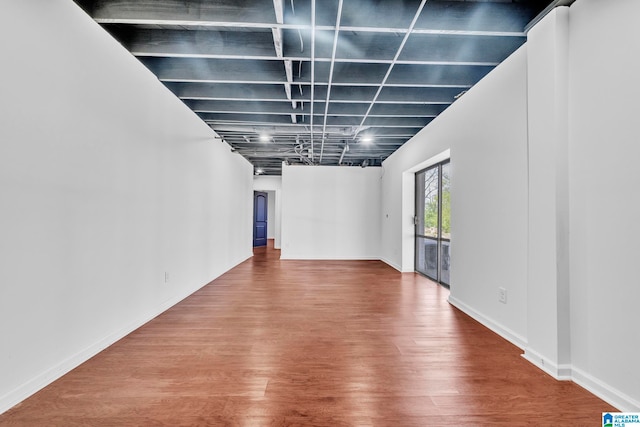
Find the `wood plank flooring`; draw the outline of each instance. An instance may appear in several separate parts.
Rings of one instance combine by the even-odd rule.
[[[522,359],[520,350],[446,303],[447,290],[416,274],[401,274],[379,261],[279,261],[279,252],[271,248],[255,249],[255,256],[6,413],[0,416],[0,426],[278,426],[283,425],[338,426],[442,426],[601,425],[601,412],[616,410],[573,383],[556,381]]]

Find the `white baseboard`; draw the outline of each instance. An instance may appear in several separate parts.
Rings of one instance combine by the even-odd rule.
[[[640,403],[624,393],[620,391],[576,367],[572,367],[572,380],[579,385],[606,402],[624,412],[640,412]]]
[[[537,367],[558,380],[567,380],[572,381],[579,385],[594,395],[620,410],[624,412],[640,412],[640,402],[636,401],[620,391],[579,369],[569,364],[556,365],[551,361],[538,353],[530,349],[526,349],[522,357]]]
[[[569,364],[556,365],[551,361],[538,353],[530,349],[526,349],[522,357],[537,367],[558,380],[569,380],[574,382],[601,399],[613,406],[624,412],[640,412],[640,402],[636,401],[630,397],[600,380]]]
[[[523,357],[537,367],[558,380],[571,380],[599,398],[624,412],[640,412],[640,403],[624,393],[587,373],[569,364],[563,364],[557,365],[533,350],[527,347],[526,340],[522,337],[474,310],[451,295],[448,300],[450,304],[459,309],[491,330],[525,351]]]
[[[449,303],[474,319],[486,327],[518,347],[524,350],[526,346],[526,339],[489,318],[476,311],[464,303],[454,297],[449,296],[448,301]]]
[[[522,357],[557,380],[567,381],[568,380],[572,380],[572,367],[568,364],[561,364],[559,365],[549,359],[544,357],[530,348],[525,348],[525,352]]]
[[[163,303],[154,310],[146,313],[138,318],[127,326],[106,336],[84,349],[74,354],[48,369],[36,375],[25,383],[11,391],[0,397],[0,415],[77,367],[113,344],[180,302],[211,282],[211,280],[186,292],[186,294],[178,296]],[[253,256],[252,254],[245,258],[234,264],[227,271]]]
[[[383,258],[380,258],[379,260],[402,273],[403,272],[401,266],[397,265],[396,263],[392,262],[387,259]]]
[[[63,360],[59,363],[32,378],[24,384],[6,394],[0,398],[0,414],[6,411],[38,391],[50,384],[100,352],[145,324],[185,298],[184,297],[173,301],[168,301],[158,307],[158,311],[150,312],[140,317],[126,327],[106,336],[83,350]]]
[[[378,261],[381,259],[376,256],[314,256],[304,255],[288,254],[279,258],[282,260],[306,260],[329,261],[359,261],[363,260],[368,261]]]
[[[524,338],[481,314],[450,295],[447,301],[452,305],[513,344],[525,351],[522,356],[537,367],[558,380],[571,380],[603,400],[622,411],[627,412],[640,412],[640,403],[627,395],[585,372],[570,365],[556,365],[533,350],[528,348]],[[209,283],[208,282],[193,289],[186,294],[165,302],[154,311],[146,313],[128,326],[107,336],[93,344],[34,377],[19,387],[0,397],[0,415],[86,361],[108,347],[178,303]],[[372,260],[379,260],[400,271],[397,265],[384,259],[370,258]],[[240,264],[253,256],[252,254],[234,264],[234,266]],[[292,259],[309,259],[307,258],[288,258]]]

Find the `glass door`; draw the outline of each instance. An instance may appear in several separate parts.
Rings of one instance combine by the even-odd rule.
[[[430,167],[416,174],[416,187],[415,244],[415,265],[416,271],[428,277],[445,285],[449,285],[450,261],[450,163],[447,161]]]

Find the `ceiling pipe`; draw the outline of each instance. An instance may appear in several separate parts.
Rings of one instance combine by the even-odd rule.
[[[329,107],[333,76],[337,49],[343,5],[343,0],[339,0],[333,44],[328,83],[323,121],[322,138],[319,163],[321,163],[323,158],[328,112]]]
[[[316,20],[316,0],[312,0],[311,5],[311,75],[310,108],[310,126],[311,124],[310,139],[311,146],[310,153],[310,159],[313,164],[314,148],[314,132],[313,128],[314,122],[314,106],[315,84],[315,42]]]
[[[292,60],[284,60],[285,73],[287,82],[284,85],[284,87],[287,98],[292,103],[292,108],[296,109],[296,102],[292,98],[292,85],[293,81]],[[278,27],[273,27],[272,31],[276,56],[279,59],[284,59],[283,44],[283,36],[282,29]],[[283,0],[273,0],[274,8],[276,19],[276,23],[280,25],[284,24],[284,5]],[[292,123],[296,123],[295,115],[291,114]]]
[[[398,59],[406,43],[414,28],[427,0],[422,0],[414,16],[392,61],[388,68],[386,73],[382,81],[378,87],[377,91],[366,112],[360,124],[359,129],[362,128],[383,88],[390,75],[392,70]],[[357,131],[353,138],[355,140],[359,131]]]
[[[348,153],[349,149],[348,141],[346,141],[344,146],[339,160],[338,163],[339,167],[341,165],[344,157],[347,151]]]

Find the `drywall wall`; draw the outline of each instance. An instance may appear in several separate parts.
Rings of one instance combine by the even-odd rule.
[[[413,172],[438,160],[450,148],[452,171],[452,249],[451,302],[526,350],[525,357],[558,378],[570,378],[624,411],[640,411],[640,372],[638,366],[640,310],[636,307],[640,297],[634,265],[638,257],[640,203],[635,197],[640,174],[634,162],[640,155],[635,103],[640,91],[635,83],[640,67],[634,18],[640,14],[640,3],[630,0],[610,2],[579,0],[569,8],[557,8],[530,31],[527,44],[504,62],[383,164],[381,257],[404,272],[413,270],[412,253]],[[495,302],[497,285],[508,289],[508,304],[501,306]]]
[[[640,154],[637,101],[640,97],[640,87],[637,83],[640,72],[640,47],[637,34],[637,18],[640,14],[640,2],[633,0],[600,1],[596,0],[580,0],[570,7],[569,53],[569,170],[570,204],[571,349],[574,379],[616,403],[620,409],[640,411],[640,366],[638,362],[640,351],[640,287],[636,267],[640,258],[640,201],[637,196],[640,179],[640,169],[637,164]]]
[[[254,191],[266,191],[269,195],[269,207],[268,230],[268,238],[274,238],[274,248],[279,249],[281,248],[281,215],[282,181],[281,176],[256,176],[254,179]]]
[[[324,166],[312,167],[304,166],[283,165],[282,178],[282,259],[379,259],[380,199],[380,184],[381,168],[371,167],[367,168],[353,167]]]
[[[251,255],[252,166],[227,148],[202,121],[160,84],[157,79],[70,0],[53,0],[41,2],[0,2],[0,15],[6,18],[0,28],[0,51],[3,57],[0,84],[0,192],[3,201],[0,211],[0,335],[0,408],[2,412]]]
[[[451,264],[451,301],[518,344],[523,345],[526,339],[527,225],[527,200],[526,47],[524,45],[383,163],[381,225],[381,259],[404,271],[413,271],[413,173],[418,165],[426,167],[430,159],[438,160],[443,152],[450,149],[452,177],[451,186]],[[498,286],[508,290],[508,304],[499,303],[497,299]]]
[[[533,28],[529,31],[527,39],[528,65],[528,150],[529,166],[528,277],[527,310],[528,320],[526,358],[557,378],[566,378],[570,375],[569,302],[569,275],[568,238],[569,234],[568,159],[568,49],[569,7],[558,7],[552,11]]]

